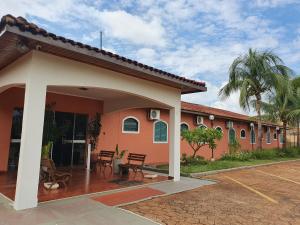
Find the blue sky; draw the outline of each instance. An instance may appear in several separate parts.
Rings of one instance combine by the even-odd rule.
[[[11,13],[15,16],[22,16],[32,21],[51,32],[98,47],[99,47],[99,30],[103,31],[103,45],[104,49],[173,73],[197,80],[206,81],[209,92],[182,96],[183,100],[231,110],[238,112],[242,112],[238,105],[238,92],[225,101],[219,99],[217,95],[218,91],[228,79],[227,71],[234,58],[246,52],[249,47],[261,50],[272,50],[282,58],[284,62],[298,74],[300,73],[300,0],[179,0],[175,1],[163,0],[112,0],[108,1],[100,0],[91,1],[87,0],[1,0],[0,4],[0,15]]]

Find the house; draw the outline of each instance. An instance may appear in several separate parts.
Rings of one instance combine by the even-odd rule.
[[[116,145],[131,152],[147,154],[147,164],[169,163],[169,175],[175,181],[180,180],[180,157],[182,153],[191,153],[190,146],[180,138],[180,129],[192,129],[200,126],[213,127],[222,131],[224,136],[219,142],[215,152],[217,159],[228,151],[228,143],[235,138],[241,143],[242,149],[248,150],[256,148],[257,131],[257,124],[247,116],[227,111],[180,101],[182,94],[206,91],[205,83],[184,78],[131,60],[118,55],[61,37],[52,34],[20,17],[16,18],[10,15],[2,17],[0,28],[0,171],[6,173],[12,168],[18,168],[14,201],[14,209],[19,210],[37,206],[39,179],[45,108],[49,104],[55,112],[55,120],[58,126],[68,124],[66,133],[55,143],[51,156],[57,166],[69,167],[85,165],[85,160],[88,140],[86,129],[88,122],[96,113],[100,113],[102,126],[98,144],[95,151],[103,149],[114,150]],[[273,148],[279,146],[278,133],[276,125],[269,123],[264,123],[264,148]],[[210,151],[205,147],[199,154],[210,159]]]
[[[84,125],[90,116],[98,112],[104,115],[125,109],[138,108],[160,108],[169,112],[168,130],[169,134],[168,142],[169,150],[169,175],[175,181],[180,180],[180,139],[181,103],[180,99],[182,94],[206,91],[205,83],[184,78],[137,62],[124,57],[58,36],[30,23],[23,18],[8,15],[1,18],[0,31],[0,128],[1,132],[0,143],[0,171],[6,171],[8,166],[9,158],[14,159],[15,155],[10,155],[10,144],[19,145],[18,169],[14,201],[14,209],[19,210],[37,206],[38,200],[38,190],[45,105],[55,102],[55,110],[57,114],[57,120],[70,120],[73,131],[62,144],[66,147],[72,142],[71,153],[72,158],[61,160],[66,164],[74,163],[73,159],[77,157],[76,162],[80,163],[86,141]],[[12,122],[21,124],[21,128],[11,130]],[[10,139],[11,133],[14,137]]]

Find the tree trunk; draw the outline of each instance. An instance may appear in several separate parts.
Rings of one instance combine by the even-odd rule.
[[[297,146],[300,147],[300,120],[299,118],[297,125]]]
[[[194,150],[194,152],[192,156],[192,158],[195,158],[197,151]]]
[[[262,126],[261,109],[261,97],[262,96],[258,95],[256,97],[256,109],[258,120],[258,144],[257,148],[260,149],[262,149]]]
[[[287,122],[285,121],[283,121],[283,148],[284,150],[287,146],[287,131],[286,133],[287,126]]]

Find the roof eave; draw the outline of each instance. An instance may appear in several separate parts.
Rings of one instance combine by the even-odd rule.
[[[100,54],[98,52],[72,45],[69,43],[64,43],[59,40],[54,40],[48,37],[44,37],[41,35],[35,35],[30,32],[26,31],[21,31],[18,27],[6,25],[0,34],[3,35],[7,32],[9,32],[19,36],[22,39],[32,40],[38,44],[43,44],[68,51],[70,51],[83,56],[87,58],[95,58],[100,61],[106,62],[106,63],[111,65],[109,69],[119,72],[118,69],[128,70],[128,75],[139,77],[143,79],[147,79],[180,89],[182,94],[194,93],[199,92],[203,92],[207,90],[206,86],[202,86],[185,81],[165,75],[159,73],[154,71],[147,70],[146,68],[142,68],[126,62],[121,62],[121,61],[106,55]],[[42,47],[40,51],[43,51],[43,45]]]

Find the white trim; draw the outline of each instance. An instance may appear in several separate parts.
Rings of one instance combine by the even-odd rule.
[[[246,134],[246,130],[245,129],[241,129],[240,132],[240,139],[246,139],[247,135]],[[242,137],[241,132],[244,131],[245,133],[245,137]]]
[[[125,117],[122,121],[122,133],[131,134],[139,134],[140,132],[140,123],[139,119],[133,116],[129,116]],[[128,119],[133,119],[137,121],[138,123],[138,131],[124,131],[124,121]]]
[[[189,131],[190,127],[188,123],[186,122],[181,122],[180,127],[181,129],[181,125],[185,124],[188,128]]]
[[[168,123],[166,121],[162,120],[158,120],[154,122],[153,125],[153,143],[158,144],[164,144],[168,143],[168,132],[169,134],[168,129]],[[155,141],[155,124],[159,122],[162,122],[166,124],[167,128],[167,136],[166,134],[167,140],[165,141]]]
[[[217,126],[213,128],[215,129],[220,128],[222,133],[224,133],[222,127],[221,126]]]
[[[196,126],[199,128],[203,126],[204,126],[206,130],[207,126],[203,123]]]
[[[253,145],[251,144],[256,144],[256,141],[257,137],[256,136],[255,127],[251,127],[250,130],[250,144]],[[251,132],[253,130],[255,138],[255,142],[252,143],[252,139]]]
[[[75,140],[69,139],[71,140],[63,140],[64,145],[65,144],[69,143],[80,144],[85,144],[86,142],[86,140],[81,140],[73,139]]]
[[[21,143],[21,139],[11,139],[11,143]]]

